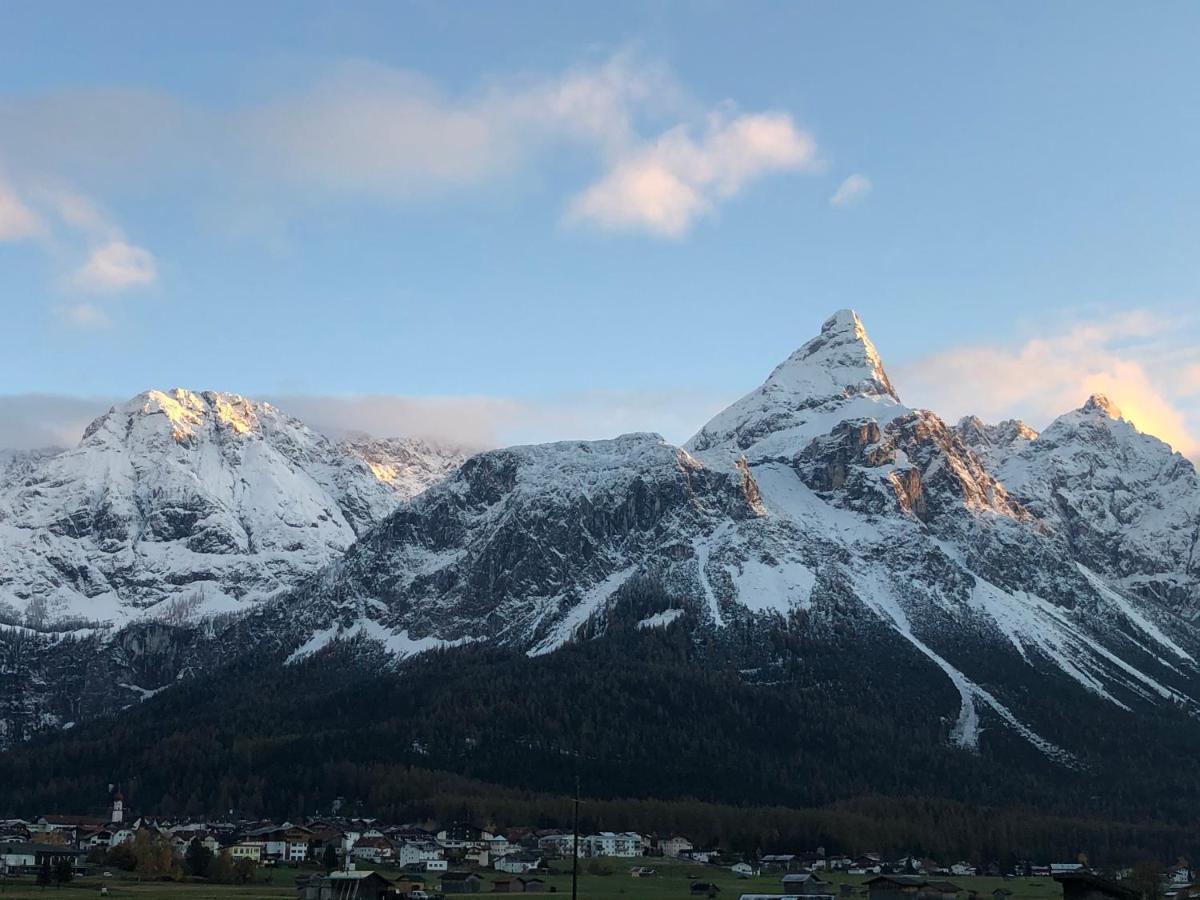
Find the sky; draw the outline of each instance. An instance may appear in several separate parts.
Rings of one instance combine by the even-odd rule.
[[[712,414],[753,387],[840,307],[859,311],[903,400],[947,416],[1022,417],[1040,428],[1096,391],[1108,393],[1134,422],[1192,457],[1200,455],[1200,53],[1200,6],[1189,4],[760,3],[355,2],[49,3],[7,7],[0,54],[0,447],[73,442],[88,419],[114,401],[153,388],[216,389],[274,400],[317,426],[394,434],[433,434],[482,445],[655,431],[682,442]]]

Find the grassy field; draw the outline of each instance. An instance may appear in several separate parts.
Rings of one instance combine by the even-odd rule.
[[[578,895],[583,900],[685,900],[690,897],[689,886],[694,880],[718,884],[720,900],[736,900],[743,893],[781,893],[780,875],[766,875],[750,879],[738,878],[725,869],[648,859],[635,861],[657,868],[657,876],[636,879],[629,874],[632,860],[613,860],[604,862],[613,872],[603,875],[585,872],[586,863],[582,861]],[[250,900],[294,897],[294,879],[302,871],[283,867],[269,873],[271,881],[239,886],[168,882],[142,883],[116,872],[112,878],[88,877],[61,887],[37,888],[32,878],[0,880],[0,900],[67,900],[98,895],[102,884],[108,887],[109,898],[135,898],[139,900]],[[1059,886],[1049,878],[1011,879],[979,877],[949,879],[981,900],[991,900],[991,892],[1001,887],[1012,892],[1011,900],[1057,900],[1062,896]],[[544,896],[569,896],[571,885],[570,871],[558,863],[556,872],[544,878],[548,885],[557,890]],[[830,879],[839,886],[844,883],[855,886],[854,898],[863,898],[860,888],[864,876],[830,875]],[[504,875],[484,871],[483,893],[491,893],[491,881]],[[381,873],[393,878],[402,877],[400,873],[381,868]],[[426,879],[436,889],[437,878]],[[961,900],[969,900],[965,892]]]

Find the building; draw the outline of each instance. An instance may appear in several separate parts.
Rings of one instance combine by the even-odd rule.
[[[444,851],[434,843],[403,842],[394,848],[393,857],[395,864],[401,867],[419,866],[424,870],[426,862],[443,860]]]
[[[297,879],[297,900],[395,900],[405,895],[386,878],[374,871],[338,871],[325,876],[315,876]]]
[[[484,880],[476,873],[460,872],[446,872],[441,879],[442,892],[446,894],[455,893],[476,893],[480,891]]]
[[[834,900],[834,889],[832,883],[824,881],[810,873],[790,873],[784,875],[781,880],[784,895],[809,897],[815,900]]]
[[[496,860],[493,867],[498,871],[509,874],[522,875],[538,869],[542,865],[543,856],[539,851],[521,851],[508,854]]]
[[[1085,871],[1057,873],[1053,879],[1062,886],[1063,900],[1139,900],[1139,892]]]
[[[642,839],[640,834],[629,832],[618,833],[610,832],[602,832],[595,834],[589,835],[580,839],[580,854],[589,857],[636,857],[642,855]]]
[[[243,859],[250,859],[256,864],[260,863],[262,859],[263,844],[259,843],[239,843],[228,848],[230,855],[234,860]]]
[[[760,871],[750,864],[745,862],[739,862],[730,867],[731,871],[739,877],[747,878],[757,876]]]
[[[658,842],[658,849],[664,857],[679,858],[685,851],[689,851],[693,849],[693,845],[691,841],[684,837],[676,835]]]
[[[864,882],[870,900],[956,900],[962,889],[950,882],[931,880],[923,876],[909,875],[879,875]]]
[[[35,874],[47,864],[53,871],[65,860],[70,862],[73,872],[80,874],[86,873],[86,851],[74,847],[26,842],[0,843],[0,870],[6,874]]]

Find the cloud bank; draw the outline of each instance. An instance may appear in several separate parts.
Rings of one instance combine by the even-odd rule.
[[[1191,398],[1200,391],[1200,383],[1188,374],[1200,371],[1200,364],[1186,360],[1187,351],[1170,347],[1171,331],[1178,323],[1142,310],[1079,323],[1014,345],[983,343],[948,349],[896,369],[896,380],[907,402],[928,407],[951,419],[972,413],[986,419],[1023,418],[1040,429],[1059,414],[1081,406],[1091,393],[1105,393],[1140,430],[1157,436],[1185,455],[1195,457],[1200,451],[1200,410]]]

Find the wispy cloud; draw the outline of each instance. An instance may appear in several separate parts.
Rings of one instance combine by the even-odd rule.
[[[830,205],[836,208],[843,208],[862,202],[869,195],[873,188],[872,181],[865,175],[858,172],[849,176],[843,180],[829,200]]]
[[[157,276],[156,264],[153,255],[145,249],[115,238],[95,248],[84,263],[71,277],[71,284],[83,291],[109,294],[154,283]]]
[[[939,352],[897,369],[895,375],[906,401],[931,408],[950,418],[972,413],[992,420],[1018,416],[1041,428],[1057,415],[1081,405],[1091,393],[1105,393],[1140,430],[1155,435],[1186,455],[1195,456],[1200,449],[1200,411],[1187,404],[1188,379],[1179,375],[1188,368],[1163,354],[1162,340],[1169,336],[1173,322],[1142,310],[1074,324],[1013,346],[998,344],[975,344]]]
[[[169,182],[183,169],[231,203],[250,189],[258,202],[293,210],[335,195],[395,204],[436,191],[473,191],[569,159],[584,188],[564,186],[564,220],[661,237],[677,237],[755,181],[777,173],[812,170],[817,154],[814,139],[785,112],[739,111],[733,102],[703,103],[692,96],[665,67],[627,50],[554,73],[498,75],[465,89],[451,89],[417,72],[356,59],[325,68],[308,82],[241,107],[209,107],[143,91],[95,91],[0,99],[0,131],[13,138],[2,153],[26,173],[76,182],[73,173],[103,172],[106,184]]]
[[[748,184],[771,173],[812,169],[817,161],[816,142],[784,113],[729,115],[723,111],[711,114],[698,139],[690,127],[680,124],[616,161],[608,173],[572,200],[566,216],[568,223],[589,222],[608,230],[639,231],[666,238],[682,238],[699,218],[712,212],[719,201],[734,197]]]
[[[5,177],[0,172],[0,241],[16,241],[43,236],[45,232],[45,226],[41,219],[30,207],[25,204]]]
[[[267,401],[333,438],[360,432],[380,437],[407,436],[431,438],[472,447],[483,448],[550,441],[603,439],[630,432],[656,432],[679,444],[733,398],[683,387],[640,391],[593,391],[540,399],[481,395],[459,396],[265,394],[252,399]],[[87,424],[124,398],[26,394],[0,396],[0,450],[76,445]]]
[[[157,277],[156,261],[150,251],[127,241],[122,229],[103,213],[91,199],[58,183],[49,184],[33,178],[21,197],[8,179],[0,176],[0,241],[35,239],[68,269],[59,282],[68,293],[75,292],[114,294],[153,283]],[[88,327],[108,322],[106,312],[90,302],[63,306],[58,309],[59,318],[70,324]]]

